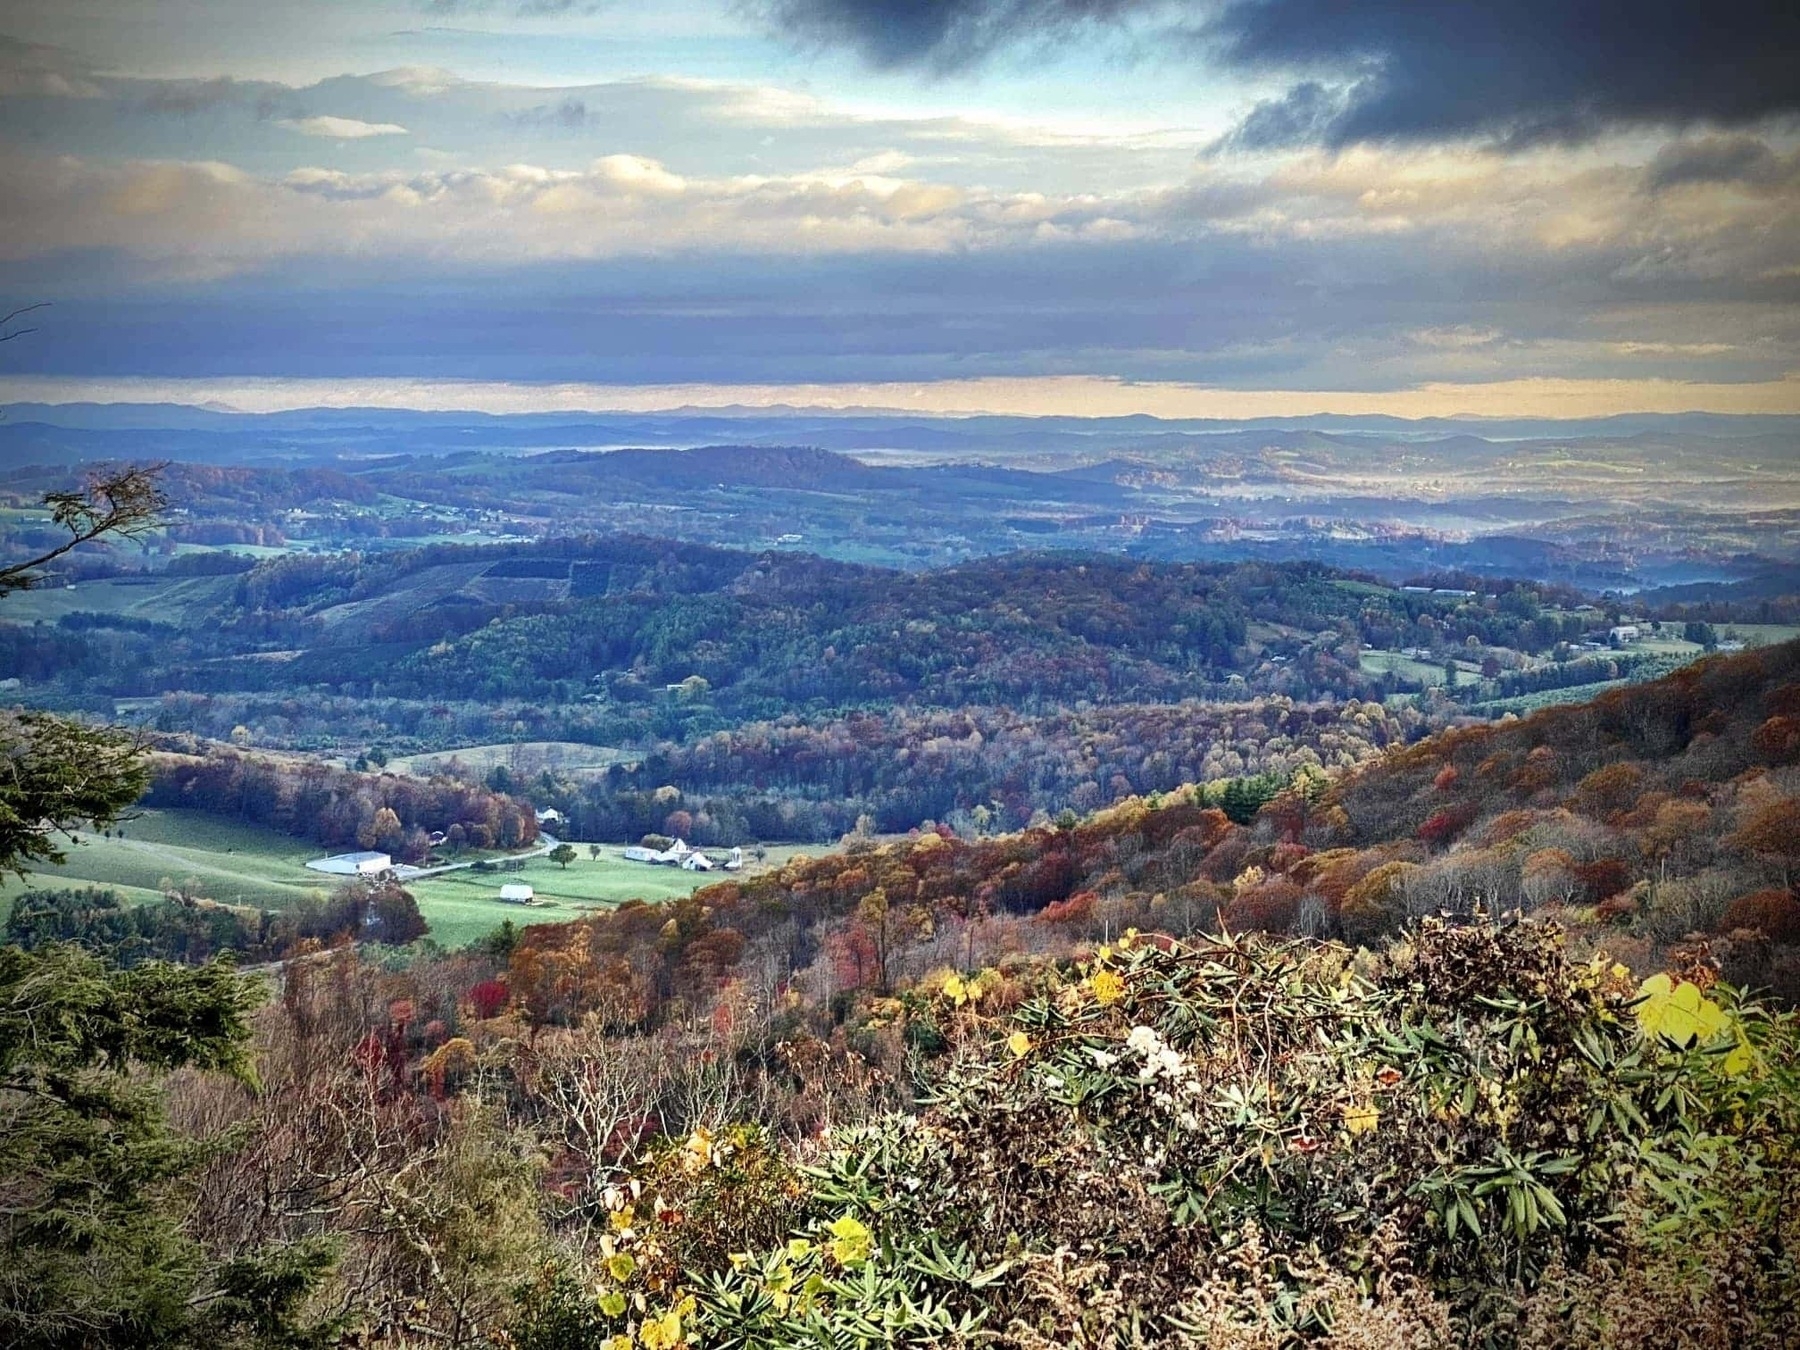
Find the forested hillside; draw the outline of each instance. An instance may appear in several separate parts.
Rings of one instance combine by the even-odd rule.
[[[398,554],[285,555],[245,569],[184,566],[159,577],[122,577],[56,600],[57,621],[0,626],[0,660],[45,696],[76,705],[155,697],[162,729],[208,731],[181,697],[223,698],[249,714],[252,700],[287,723],[290,742],[339,732],[344,716],[308,721],[303,704],[269,707],[284,696],[399,700],[411,736],[433,743],[461,723],[516,704],[600,742],[695,735],[747,720],[894,705],[1052,709],[1076,703],[1157,702],[1266,693],[1304,699],[1365,697],[1421,687],[1418,667],[1363,668],[1363,647],[1444,652],[1423,674],[1441,681],[1450,658],[1492,665],[1493,693],[1521,692],[1498,682],[1504,665],[1582,637],[1600,617],[1571,612],[1574,596],[1503,582],[1480,594],[1460,588],[1407,590],[1313,564],[1172,564],[1079,554],[1023,553],[919,573],[864,567],[794,553],[748,553],[619,536],[480,548],[444,544]]]
[[[970,842],[940,833],[793,864],[776,875],[708,888],[683,903],[627,909],[566,929],[529,930],[520,951],[584,951],[632,970],[631,999],[656,1005],[673,990],[699,988],[774,955],[800,968],[813,962],[823,939],[839,952],[832,980],[881,985],[902,969],[919,975],[963,943],[963,965],[1136,928],[1181,934],[1220,927],[1374,940],[1425,914],[1519,911],[1552,914],[1642,964],[1690,937],[1712,941],[1735,975],[1800,995],[1800,903],[1791,891],[1800,871],[1800,643],[1711,661],[1661,681],[1501,725],[1452,731],[1375,760],[1330,786],[1309,776],[1239,825],[1227,816],[1221,784],[1129,799],[1080,821]]]
[[[145,806],[203,811],[211,815],[267,827],[320,844],[329,850],[377,849],[405,862],[423,861],[431,833],[453,833],[459,846],[512,849],[535,841],[539,829],[533,807],[525,801],[467,782],[344,771],[313,761],[247,755],[224,747],[191,745],[172,737],[150,758],[150,786],[142,801]]]
[[[1417,736],[1427,720],[1414,709],[1360,701],[1308,706],[1279,696],[1245,703],[1121,704],[1032,716],[1006,707],[951,711],[901,708],[837,718],[759,722],[698,738],[690,744],[662,743],[642,758],[590,775],[496,771],[486,776],[490,784],[524,791],[563,810],[578,838],[633,840],[645,832],[676,833],[696,843],[738,844],[757,839],[833,840],[861,826],[882,833],[908,830],[926,821],[946,822],[968,835],[1015,830],[1067,810],[1080,814],[1122,797],[1169,791],[1183,784],[1269,774],[1283,781],[1305,767],[1340,771]]]
[[[376,896],[349,893],[297,926],[260,921],[243,950],[299,941],[275,999],[255,1013],[255,1085],[187,1070],[166,1081],[172,1134],[209,1142],[168,1165],[183,1183],[129,1217],[193,1236],[155,1276],[192,1292],[176,1304],[143,1307],[144,1261],[112,1263],[105,1288],[167,1344],[219,1325],[245,1345],[438,1343],[540,1347],[819,1346],[880,1331],[891,1345],[1134,1346],[1693,1344],[1778,1350],[1793,1323],[1800,1031],[1779,1000],[1797,993],[1800,644],[1705,663],[1594,703],[1394,747],[1339,776],[1194,784],[993,838],[924,830],[706,888],[689,898],[501,933],[456,955],[418,948],[367,961],[335,926],[377,912]],[[15,926],[31,948],[0,963],[0,1019],[51,982],[91,993],[108,977],[55,943],[71,937],[124,960],[207,951],[227,918],[193,909],[145,929],[104,897],[33,896]],[[197,1007],[256,1001],[153,963],[136,968]],[[66,1281],[68,1245],[34,1236],[21,1251]],[[140,1076],[188,1061],[132,1049]],[[380,899],[382,924],[410,919],[399,892]],[[1741,995],[1735,985],[1774,985],[1774,1004]],[[253,1278],[267,1305],[229,1302]]]

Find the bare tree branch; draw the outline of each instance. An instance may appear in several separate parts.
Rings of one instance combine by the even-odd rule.
[[[48,493],[42,503],[51,510],[54,523],[70,531],[70,539],[36,557],[0,568],[0,595],[29,588],[40,579],[39,569],[82,545],[108,536],[134,538],[157,526],[167,505],[167,497],[158,480],[167,463],[160,463],[92,474],[80,490]]]
[[[15,320],[26,314],[49,307],[49,302],[41,302],[36,304],[20,307],[0,317],[0,342],[7,342],[37,331],[37,328],[25,328],[7,331]]]

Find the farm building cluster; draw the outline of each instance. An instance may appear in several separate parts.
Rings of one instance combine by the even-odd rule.
[[[627,860],[652,865],[676,866],[689,871],[710,871],[719,868],[728,871],[739,871],[743,865],[742,848],[734,848],[722,862],[716,862],[705,853],[689,846],[684,840],[677,838],[667,849],[657,850],[643,846],[632,846],[623,850],[622,857]]]

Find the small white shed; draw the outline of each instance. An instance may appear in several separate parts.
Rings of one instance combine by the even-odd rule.
[[[526,904],[532,903],[535,898],[534,890],[530,885],[519,883],[507,883],[502,885],[500,892],[500,897],[503,902]]]

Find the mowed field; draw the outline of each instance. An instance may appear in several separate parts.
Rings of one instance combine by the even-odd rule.
[[[507,918],[522,926],[535,923],[562,922],[633,899],[658,901],[686,896],[702,886],[729,878],[724,872],[701,873],[624,861],[620,856],[622,845],[601,845],[601,857],[592,860],[584,843],[576,861],[563,868],[543,857],[529,859],[521,869],[481,873],[465,869],[407,882],[439,943],[458,947],[487,933]],[[778,867],[794,856],[817,856],[830,850],[824,846],[780,846],[768,848],[765,862],[746,866],[749,871]],[[499,901],[500,886],[521,883],[532,886],[538,903],[528,906]]]
[[[1418,682],[1429,688],[1443,686],[1446,680],[1444,665],[1408,657],[1398,652],[1367,650],[1360,655],[1360,666],[1365,673],[1378,675],[1391,672],[1400,678]],[[1458,687],[1479,683],[1481,678],[1477,672],[1459,669],[1455,675]]]
[[[113,837],[81,832],[64,850],[68,860],[60,867],[39,869],[24,881],[9,876],[0,891],[8,901],[23,889],[93,885],[109,887],[135,899],[159,899],[166,884],[185,887],[216,902],[279,909],[330,889],[331,879],[304,869],[304,862],[321,854],[319,847],[266,829],[229,822],[195,812],[145,810],[123,824]]]
[[[123,837],[81,833],[66,849],[66,864],[0,882],[0,914],[22,890],[92,886],[108,887],[135,901],[156,900],[172,885],[218,902],[283,910],[309,896],[326,896],[341,880],[305,869],[304,863],[323,854],[321,847],[272,831],[220,820],[198,812],[145,810],[123,825]],[[579,858],[564,869],[542,857],[529,859],[519,870],[483,872],[461,869],[407,882],[437,942],[454,948],[486,935],[508,918],[519,926],[564,921],[635,898],[657,901],[685,895],[725,876],[627,862],[619,856],[622,845],[603,845],[600,859],[591,859],[586,845],[578,845]],[[530,884],[544,903],[526,906],[501,902],[498,894],[503,883]],[[763,867],[777,867],[798,853],[813,856],[828,850],[823,847],[771,847]]]

